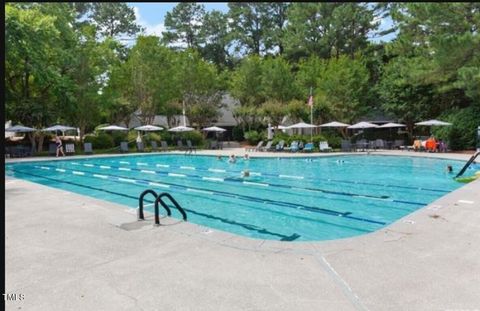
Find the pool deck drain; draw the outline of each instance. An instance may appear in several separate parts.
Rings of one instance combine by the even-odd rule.
[[[137,223],[135,213],[123,206],[8,177],[5,188],[6,200],[6,293],[25,294],[25,300],[6,302],[7,310],[193,310],[458,310],[475,310],[480,309],[480,200],[480,181],[472,182],[381,230],[353,238],[319,242],[286,242],[251,239],[169,218],[161,219],[162,226],[154,227],[152,218]],[[458,159],[468,159],[468,155],[458,155]],[[408,152],[399,152],[404,155],[413,155]]]

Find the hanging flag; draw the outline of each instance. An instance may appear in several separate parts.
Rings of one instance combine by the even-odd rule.
[[[313,107],[313,95],[310,95],[308,101],[308,103],[307,103],[309,107]]]

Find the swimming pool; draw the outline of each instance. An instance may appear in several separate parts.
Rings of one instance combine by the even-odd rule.
[[[248,160],[238,159],[236,163],[229,163],[225,157],[221,161],[212,156],[192,156],[160,154],[13,163],[6,164],[6,175],[136,208],[140,193],[147,189],[170,193],[187,212],[189,222],[253,238],[289,241],[315,241],[350,237],[375,231],[422,207],[462,185],[454,181],[451,174],[445,172],[446,165],[452,165],[455,172],[463,166],[463,161],[423,158],[368,155],[356,155],[307,158],[252,158]],[[153,197],[147,197],[145,211],[153,211]],[[172,216],[181,220],[181,215],[172,208]],[[250,171],[250,177],[241,177],[244,170]]]

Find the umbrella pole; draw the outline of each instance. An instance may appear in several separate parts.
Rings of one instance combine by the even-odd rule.
[[[310,122],[311,120],[311,125],[313,125],[313,101],[310,106],[311,113],[310,120],[311,118]],[[311,129],[311,141],[309,142],[313,142],[313,130],[311,127],[310,131]],[[312,96],[312,86],[310,89],[310,96]]]

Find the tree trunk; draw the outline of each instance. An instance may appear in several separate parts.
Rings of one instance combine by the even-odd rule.
[[[42,152],[43,150],[43,145],[44,139],[45,137],[43,133],[40,133],[38,139],[38,146],[37,150],[38,152]]]
[[[32,133],[27,133],[27,137],[28,137],[30,141],[32,146],[31,151],[34,152],[35,152],[36,147],[35,138],[34,134],[31,132]]]
[[[83,141],[83,139],[85,132],[85,125],[80,125],[79,127],[80,131],[79,135],[79,139],[80,147]]]

